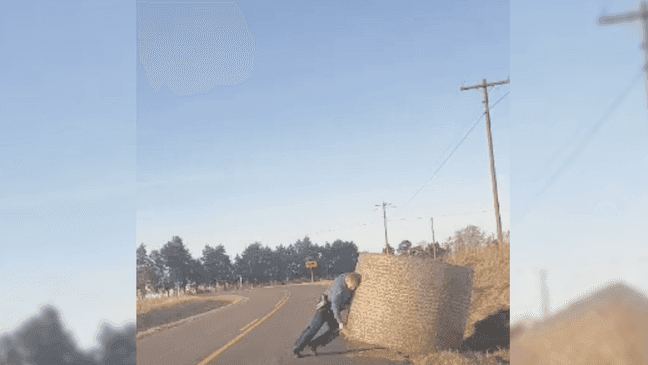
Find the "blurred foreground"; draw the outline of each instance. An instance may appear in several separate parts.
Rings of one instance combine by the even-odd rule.
[[[12,333],[0,334],[0,365],[39,365],[62,364],[87,365],[136,365],[135,323],[130,323],[118,329],[106,324],[102,325],[97,338],[98,346],[85,352],[76,342],[73,335],[65,328],[58,310],[53,306],[47,305],[42,307],[39,313],[24,323]]]
[[[565,309],[541,321],[531,324],[516,323],[511,329],[511,359],[513,364],[550,364],[554,363],[579,365],[584,364],[648,364],[648,297],[626,284],[617,282],[609,285],[591,294],[586,295]]]

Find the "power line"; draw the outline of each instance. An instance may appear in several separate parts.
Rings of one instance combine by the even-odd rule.
[[[563,176],[567,169],[576,159],[580,155],[582,151],[591,140],[598,132],[601,126],[611,117],[613,112],[616,110],[629,94],[636,84],[641,78],[643,70],[639,70],[639,71],[627,87],[603,114],[602,118],[595,124],[587,135],[581,141],[570,155],[545,184],[539,193],[537,194],[520,219],[520,223],[522,223],[527,214],[540,199],[543,194],[550,188]]]
[[[483,211],[477,212],[473,212],[454,214],[436,215],[438,214],[433,215],[436,217],[443,217],[458,216],[473,215],[477,215],[485,213],[494,212],[491,210],[485,210]],[[386,221],[407,221],[423,219],[427,219],[427,217],[417,217],[415,218],[403,218],[397,219],[391,218],[393,219],[389,219]]]
[[[325,229],[318,231],[304,234],[307,236],[315,236],[324,233],[341,231],[360,227],[365,226],[379,226],[379,224],[373,223],[362,223],[364,224],[359,224],[337,228],[334,227],[329,229]],[[492,213],[492,210],[486,210],[482,211],[452,214],[434,215],[436,217],[450,217],[457,216],[478,215],[486,213]],[[387,222],[410,221],[420,220],[423,219],[427,219],[427,217],[412,217],[410,218],[405,218],[395,219],[393,218],[387,219]]]
[[[466,134],[457,145],[450,154],[441,164],[435,171],[433,174],[417,192],[408,201],[401,209],[403,209],[419,194],[436,175],[458,148],[465,140],[467,137],[477,125],[486,113],[487,112],[483,112]],[[491,110],[493,108],[503,99],[510,93],[508,92],[503,95],[500,99],[491,106]],[[393,215],[396,216],[400,210]]]

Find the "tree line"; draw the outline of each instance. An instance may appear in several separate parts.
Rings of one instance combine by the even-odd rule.
[[[260,283],[278,282],[310,278],[311,271],[304,266],[307,261],[317,261],[319,266],[314,270],[317,277],[330,278],[354,270],[358,256],[358,246],[351,241],[338,240],[321,246],[313,243],[308,236],[287,246],[279,245],[274,250],[258,242],[248,245],[240,255],[231,260],[222,244],[215,247],[205,245],[200,258],[193,258],[179,236],[175,236],[158,250],[152,250],[149,255],[143,242],[137,249],[137,289],[143,293],[150,289],[169,292],[170,289],[184,288],[188,285],[196,287],[200,285],[207,287],[219,284],[231,283],[241,280],[245,282]],[[438,260],[444,260],[459,251],[478,248],[497,244],[497,239],[474,225],[470,225],[458,230],[441,244],[422,242],[415,246],[408,240],[402,241],[395,250],[388,243],[382,253],[428,257],[433,257],[435,253]],[[503,234],[503,243],[510,243],[510,230]]]
[[[215,247],[207,245],[203,248],[201,257],[193,258],[180,236],[175,236],[158,250],[152,250],[149,255],[143,242],[137,249],[137,289],[143,293],[150,289],[162,291],[189,286],[210,286],[239,281],[258,283],[266,283],[311,278],[311,271],[305,267],[305,262],[316,260],[319,266],[314,272],[318,277],[331,278],[354,269],[358,256],[358,247],[351,241],[338,240],[321,246],[313,243],[308,236],[287,246],[279,245],[274,250],[257,242],[246,246],[241,255],[237,254],[232,261],[222,244]]]
[[[410,255],[424,257],[431,257],[435,254],[434,250],[436,249],[436,257],[442,260],[460,251],[481,248],[498,244],[498,241],[494,234],[489,235],[484,231],[475,225],[469,224],[470,225],[456,231],[441,244],[437,242],[431,243],[423,242],[414,247],[409,240],[404,240],[394,249],[391,245],[387,244],[381,253],[387,254]],[[510,244],[510,230],[503,233],[502,238],[504,244]]]

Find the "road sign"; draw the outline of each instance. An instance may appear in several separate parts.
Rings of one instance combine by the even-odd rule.
[[[305,263],[306,267],[307,268],[311,270],[311,282],[315,281],[314,280],[314,275],[313,270],[318,267],[317,261],[309,261]]]

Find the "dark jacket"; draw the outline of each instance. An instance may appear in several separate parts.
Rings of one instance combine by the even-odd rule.
[[[344,307],[351,303],[350,302],[352,295],[351,291],[347,287],[344,281],[346,274],[341,274],[343,275],[338,276],[324,294],[327,294],[329,299],[331,303],[331,309],[335,318],[338,323],[342,323],[342,320],[340,314]]]

